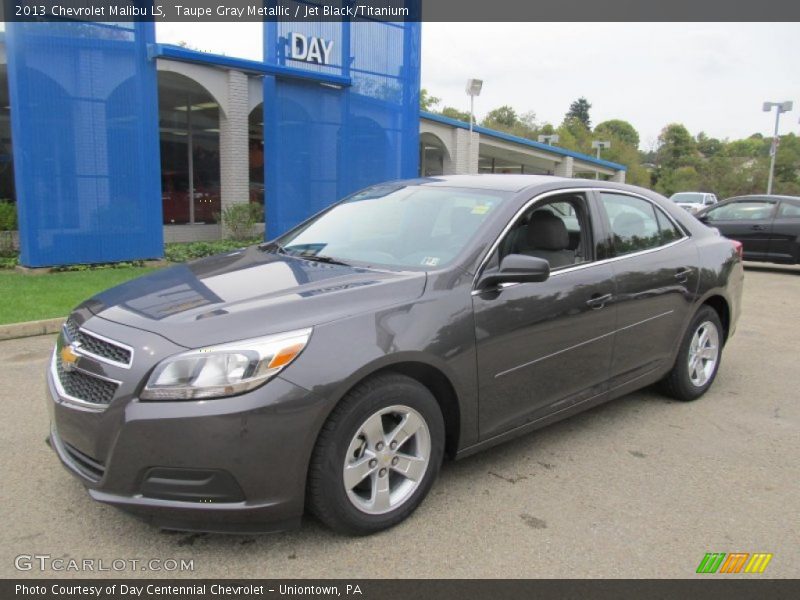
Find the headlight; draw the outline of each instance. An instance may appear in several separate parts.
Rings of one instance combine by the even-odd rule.
[[[308,342],[312,328],[218,345],[185,352],[166,359],[155,368],[140,396],[141,399],[156,400],[177,400],[219,398],[241,393],[262,385],[295,359],[302,351]]]

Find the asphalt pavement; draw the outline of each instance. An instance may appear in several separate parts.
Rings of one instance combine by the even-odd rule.
[[[717,381],[708,395],[693,403],[672,402],[649,388],[467,459],[446,464],[429,497],[410,520],[388,532],[366,538],[341,538],[308,518],[299,530],[278,534],[233,536],[162,532],[112,508],[91,501],[78,481],[67,473],[44,442],[48,429],[44,374],[54,337],[44,336],[0,342],[0,461],[3,479],[0,485],[0,577],[114,577],[307,578],[458,577],[494,578],[581,577],[692,577],[706,552],[768,552],[774,555],[764,574],[738,577],[797,577],[800,573],[800,397],[800,268],[747,265],[744,310],[737,332],[726,348]],[[193,572],[141,571],[141,563],[117,572],[40,571],[35,560],[31,571],[18,571],[15,562],[25,566],[32,555],[46,555],[54,559],[89,559],[108,567],[115,561],[193,559]]]

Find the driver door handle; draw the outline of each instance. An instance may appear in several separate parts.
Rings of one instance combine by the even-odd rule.
[[[602,309],[608,301],[609,302],[613,297],[613,294],[609,293],[603,295],[597,294],[593,294],[589,300],[586,303],[589,307],[595,310]]]
[[[767,228],[765,226],[756,224],[751,226],[751,230],[760,231],[764,230]]]

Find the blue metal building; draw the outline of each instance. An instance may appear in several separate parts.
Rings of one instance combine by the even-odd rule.
[[[624,166],[477,127],[471,135],[466,124],[419,111],[420,65],[420,24],[357,20],[327,23],[263,23],[263,61],[245,60],[156,43],[153,23],[8,23],[4,42],[0,38],[0,80],[7,74],[7,101],[0,104],[0,157],[0,196],[13,196],[18,205],[20,262],[29,267],[161,258],[164,242],[220,238],[219,213],[234,204],[248,201],[265,207],[267,239],[274,236],[345,195],[375,182],[391,179],[462,172],[530,172],[571,176],[583,172],[624,180]]]

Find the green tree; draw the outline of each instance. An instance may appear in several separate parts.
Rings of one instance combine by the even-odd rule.
[[[709,137],[702,131],[696,135],[697,150],[705,157],[708,158],[715,156],[721,152],[724,146],[722,142],[718,139]]]
[[[779,143],[776,158],[774,177],[774,189],[775,193],[792,195],[797,195],[800,188],[800,138],[793,133],[779,137]]]
[[[511,106],[504,105],[490,111],[482,121],[483,126],[495,129],[506,131],[513,128],[519,124],[519,118],[516,112]]]
[[[640,142],[640,137],[636,129],[629,122],[618,119],[612,119],[601,123],[596,126],[594,130],[596,137],[610,137],[620,141],[637,150]]]
[[[673,169],[662,171],[655,189],[665,195],[669,196],[677,192],[698,190],[701,178],[694,166],[681,166]]]
[[[666,126],[658,137],[659,147],[657,151],[657,163],[663,169],[674,170],[684,166],[695,166],[697,162],[697,144],[686,128],[681,124],[674,123]]]
[[[591,146],[592,134],[588,127],[579,119],[572,117],[567,117],[558,128],[556,132],[559,136],[559,146],[572,150],[588,154],[592,152]]]
[[[485,127],[511,134],[520,137],[528,139],[535,140],[539,131],[536,124],[536,116],[533,111],[529,111],[520,115],[510,106],[504,105],[489,112],[484,119],[481,124]]]
[[[598,124],[595,128],[593,137],[605,139],[611,141],[611,147],[603,151],[603,158],[610,161],[623,164],[627,167],[626,181],[631,184],[647,187],[651,184],[650,172],[642,164],[641,156],[638,149],[639,141],[639,134],[629,122],[617,119]]]
[[[750,136],[749,138],[731,141],[724,146],[721,152],[724,155],[730,157],[745,157],[752,158],[768,156],[771,141],[766,141],[760,136]]]
[[[440,103],[441,99],[430,94],[427,89],[423,88],[420,91],[420,108],[421,110],[430,112],[435,110],[435,107]]]
[[[572,119],[576,119],[582,123],[587,129],[591,129],[591,123],[589,111],[592,105],[583,96],[576,100],[577,101],[572,102],[567,113],[566,112],[565,120]]]
[[[470,120],[470,115],[468,112],[459,110],[452,107],[446,106],[441,110],[441,114],[444,116],[468,123]]]

